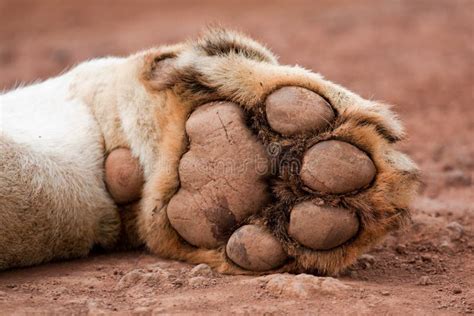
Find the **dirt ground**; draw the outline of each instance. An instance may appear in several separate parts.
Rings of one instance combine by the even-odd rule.
[[[403,231],[393,234],[337,279],[308,276],[277,275],[266,277],[238,277],[217,275],[204,266],[193,267],[189,265],[160,259],[141,251],[93,255],[89,258],[0,273],[0,314],[50,313],[99,314],[116,313],[146,315],[157,313],[316,314],[468,314],[474,312],[474,42],[474,0],[419,1],[408,0],[358,1],[122,1],[0,0],[0,90],[52,76],[85,59],[112,54],[126,54],[154,45],[179,41],[197,34],[207,23],[220,22],[244,31],[264,42],[280,56],[283,63],[298,64],[318,72],[368,98],[382,100],[395,105],[407,127],[409,138],[400,146],[413,157],[422,169],[424,182],[419,196],[413,204],[413,223]]]

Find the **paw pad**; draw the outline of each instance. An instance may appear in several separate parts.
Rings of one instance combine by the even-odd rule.
[[[357,232],[359,228],[359,221],[355,213],[342,208],[326,207],[319,206],[310,201],[306,201],[296,205],[291,211],[291,216],[288,231],[289,235],[303,245],[314,250],[327,250],[341,245],[353,237]]]
[[[105,180],[109,192],[117,204],[126,204],[138,200],[141,196],[141,190],[143,186],[144,178],[139,162],[131,154],[129,149],[119,148],[112,151],[108,156],[105,163]]]
[[[376,173],[376,169],[374,164],[367,154],[363,152],[354,146],[345,142],[334,140],[329,140],[318,143],[309,149],[304,156],[301,172],[301,178],[304,184],[314,190],[327,193],[337,194],[350,192],[368,185],[373,179]]]
[[[280,243],[272,234],[260,227],[255,225],[245,225],[236,230],[229,240],[226,247],[226,252],[231,260],[243,268],[254,271],[264,271],[273,269],[283,264],[287,257]]]
[[[268,271],[284,266],[307,270],[336,271],[356,258],[351,257],[374,240],[363,234],[368,231],[364,215],[391,216],[399,211],[395,208],[388,212],[372,209],[372,205],[380,203],[380,198],[375,202],[369,199],[380,193],[372,190],[377,183],[378,166],[367,153],[359,148],[361,137],[374,134],[373,139],[379,139],[374,128],[366,126],[356,119],[347,126],[349,118],[340,116],[325,99],[310,90],[299,87],[282,87],[269,94],[264,103],[252,109],[229,102],[213,102],[198,107],[191,115],[186,124],[186,132],[189,138],[189,149],[182,157],[179,167],[180,188],[170,201],[167,208],[169,222],[179,235],[191,245],[225,252],[228,259],[241,268],[253,271]],[[296,169],[285,165],[288,158],[296,161]],[[352,134],[352,127],[370,134]],[[381,224],[380,235],[389,229]],[[269,144],[276,144],[278,150],[274,151]],[[360,240],[367,244],[358,244],[350,248]],[[355,247],[358,251],[346,251]]]
[[[266,112],[269,125],[274,130],[284,135],[293,135],[308,132],[315,132],[320,131],[326,128],[331,124],[335,117],[334,112],[329,104],[321,96],[309,90],[298,87],[283,87],[270,94],[266,100]]]
[[[190,150],[182,157],[179,167],[179,172],[181,187],[177,194],[170,200],[167,211],[170,222],[183,238],[191,244],[199,247],[214,248],[225,242],[232,232],[233,228],[250,215],[257,213],[269,199],[268,189],[266,184],[263,180],[268,172],[268,160],[264,147],[256,138],[246,126],[242,112],[238,106],[232,103],[224,102],[218,102],[205,105],[193,112],[186,124],[186,131],[190,141]]]

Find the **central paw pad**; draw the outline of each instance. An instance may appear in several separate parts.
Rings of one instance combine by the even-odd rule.
[[[168,206],[168,215],[170,222],[183,238],[191,244],[199,247],[214,248],[224,243],[236,227],[244,220],[251,215],[257,213],[269,200],[269,191],[265,181],[269,171],[269,162],[263,146],[246,126],[242,110],[236,104],[225,102],[218,102],[208,104],[198,108],[187,121],[186,130],[190,143],[190,150],[180,159],[179,172],[181,187],[177,194],[172,198]]]
[[[230,102],[212,102],[197,108],[191,115],[186,124],[186,130],[189,140],[189,149],[182,157],[179,167],[180,188],[170,201],[167,210],[169,221],[180,236],[193,246],[212,249],[225,246],[227,257],[240,267],[255,271],[262,271],[274,269],[291,260],[288,244],[307,251],[323,251],[330,250],[351,242],[360,231],[361,225],[356,209],[343,207],[335,201],[346,194],[355,195],[369,187],[376,177],[377,168],[367,153],[350,143],[330,137],[337,118],[336,112],[326,100],[310,90],[298,87],[283,87],[268,95],[262,107],[267,139],[258,134],[264,127],[252,124],[256,114]],[[289,172],[275,155],[270,146],[276,144],[284,153],[276,153],[279,157],[303,147],[295,166]],[[272,226],[265,224],[273,221],[267,214],[273,214],[284,218],[283,231],[272,231]],[[285,202],[281,200],[274,183],[287,187],[289,199]]]

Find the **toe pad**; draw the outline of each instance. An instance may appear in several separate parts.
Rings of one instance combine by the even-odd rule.
[[[141,196],[141,192],[144,181],[143,173],[137,158],[133,157],[129,149],[119,148],[112,151],[108,156],[105,162],[105,181],[110,194],[117,204],[126,204],[138,200]]]
[[[266,109],[268,121],[272,129],[284,135],[291,135],[314,131],[320,131],[330,125],[334,118],[334,113],[330,105],[319,95],[309,90],[299,87],[283,87],[269,95],[266,101]]]
[[[310,200],[299,204],[294,207],[291,212],[290,223],[288,230],[289,235],[305,246],[314,250],[327,250],[338,246],[347,241],[355,235],[359,228],[359,221],[357,217],[354,213],[342,208],[322,207],[314,204]]]
[[[274,269],[282,265],[287,257],[279,241],[272,235],[260,227],[253,225],[245,225],[235,231],[229,240],[226,249],[228,257],[235,263],[243,268],[254,271],[264,271]]]
[[[315,145],[308,150],[304,157],[301,172],[301,178],[304,184],[314,190],[327,193],[337,194],[350,192],[368,185],[373,179],[376,173],[376,169],[374,164],[367,154],[356,147],[348,143],[336,140],[330,140],[321,142]]]

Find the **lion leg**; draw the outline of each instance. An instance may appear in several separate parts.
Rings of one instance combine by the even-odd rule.
[[[36,152],[27,145],[19,144],[4,136],[0,136],[0,208],[0,270],[16,267],[33,265],[54,260],[86,256],[95,243],[107,249],[114,245],[118,236],[120,219],[113,201],[108,197],[100,177],[80,168],[73,162],[57,156]]]

